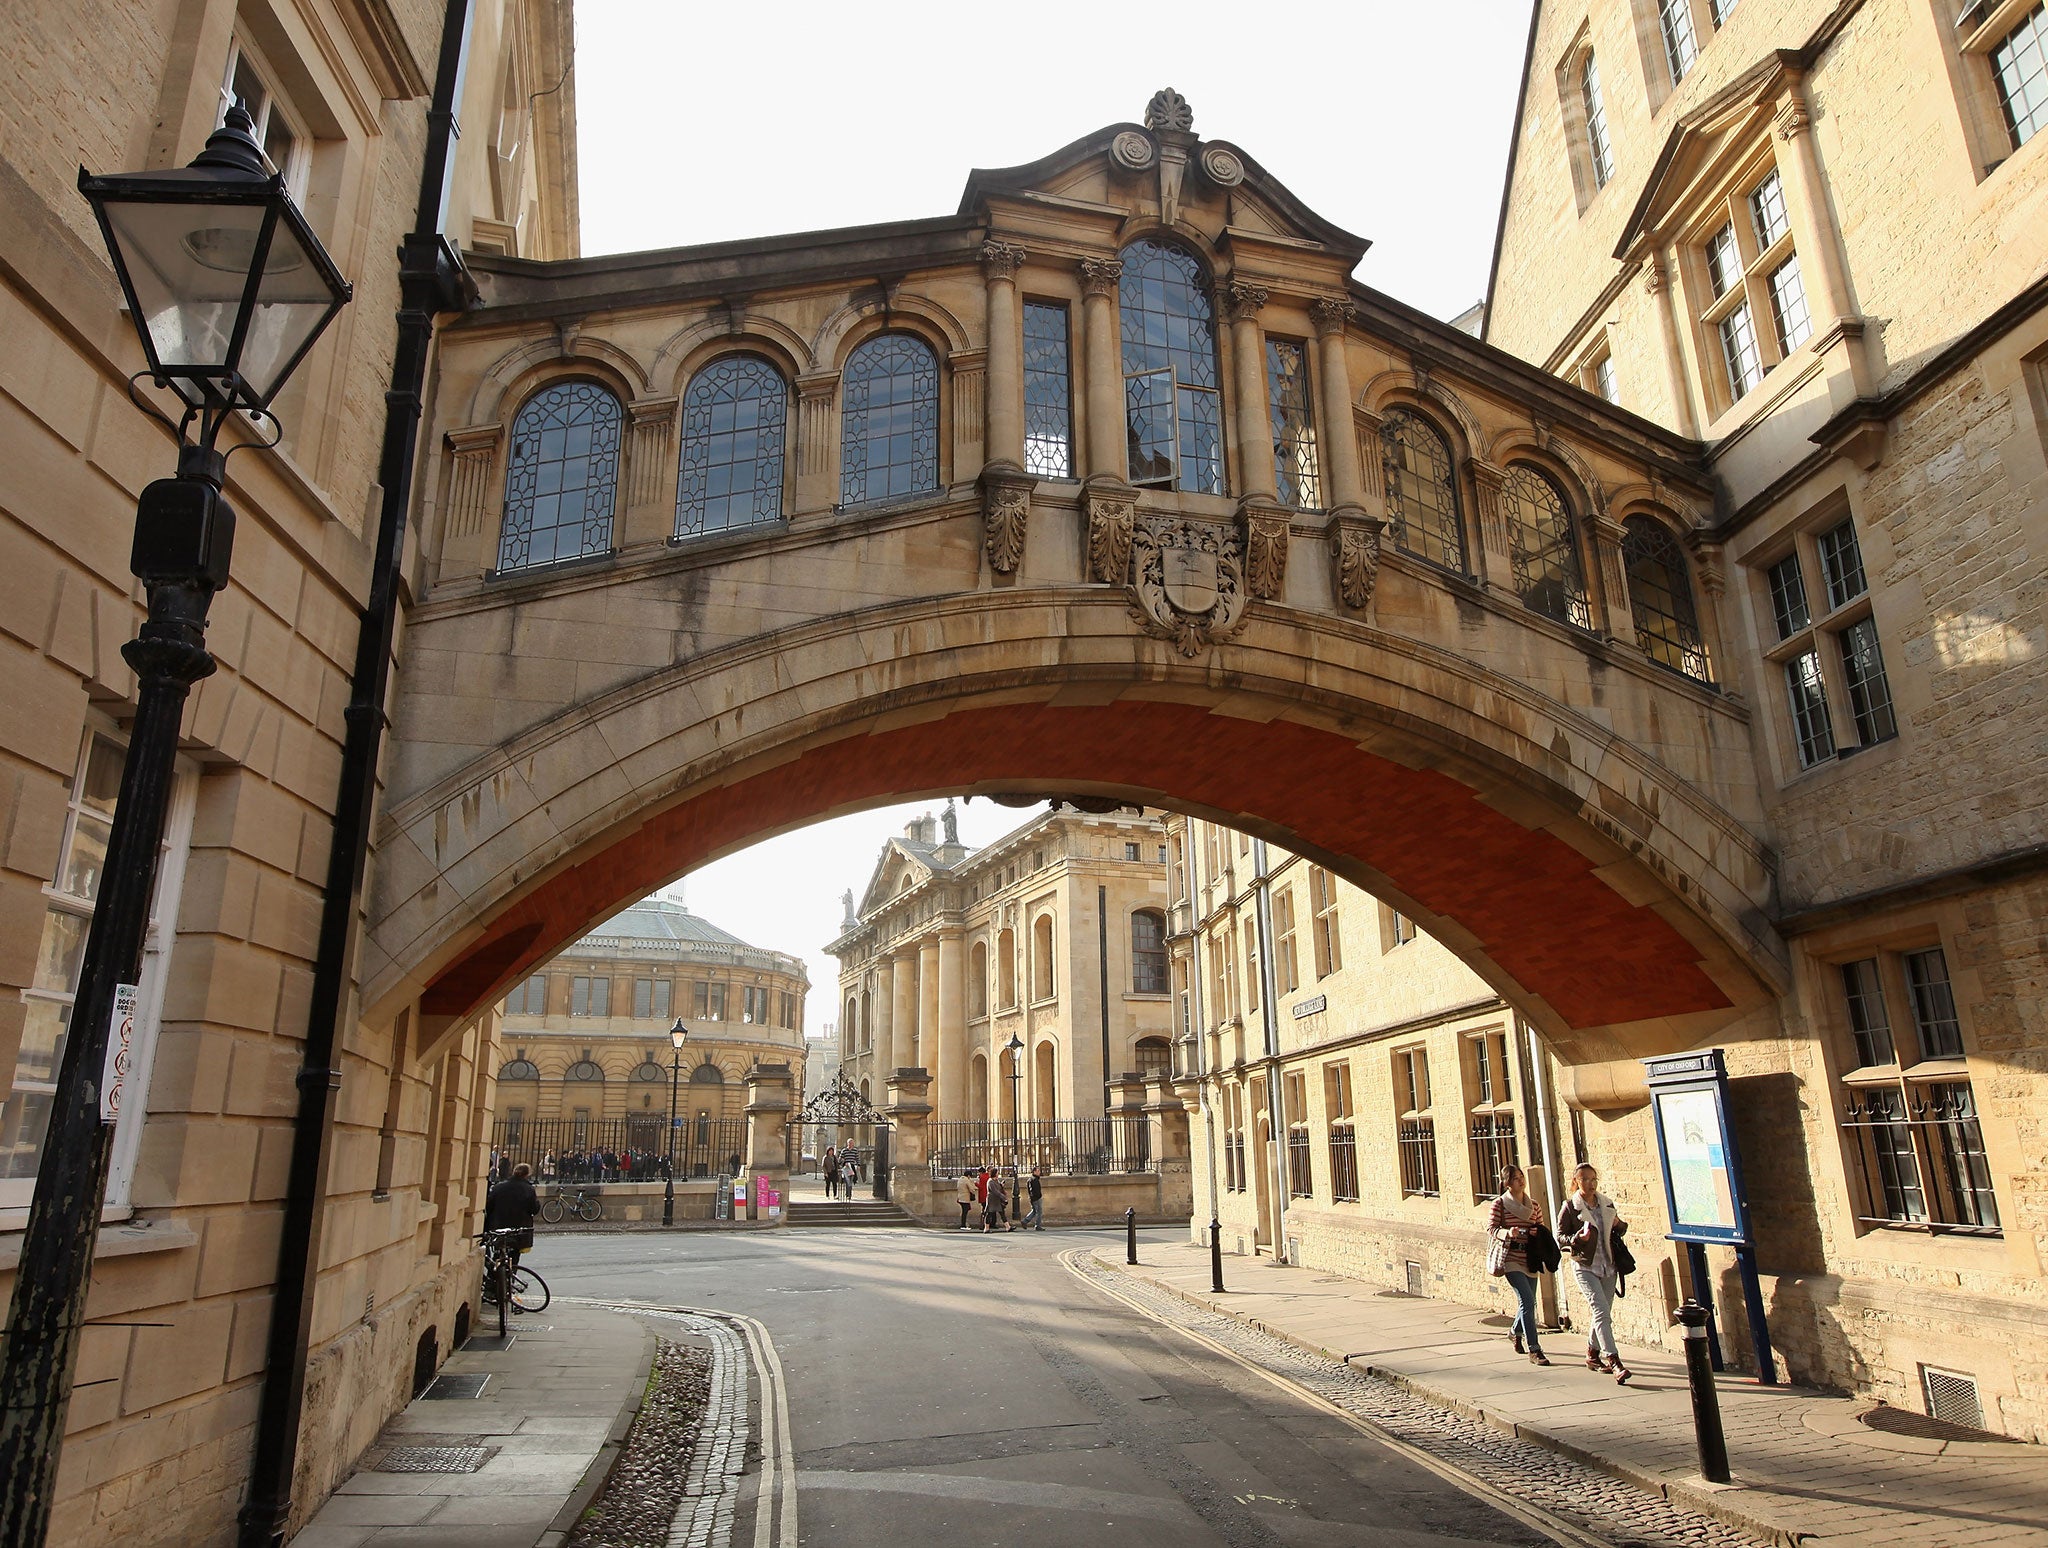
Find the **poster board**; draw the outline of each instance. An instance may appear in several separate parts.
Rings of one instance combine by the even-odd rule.
[[[1738,1152],[1728,1122],[1726,1071],[1718,1048],[1645,1060],[1672,1241],[1748,1245],[1750,1234]]]

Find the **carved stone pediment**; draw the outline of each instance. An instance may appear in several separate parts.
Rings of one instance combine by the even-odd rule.
[[[1140,514],[1134,521],[1131,543],[1131,577],[1138,604],[1135,611],[1149,631],[1173,641],[1180,654],[1191,659],[1208,646],[1233,636],[1243,625],[1249,596],[1245,584],[1243,536],[1233,527],[1183,518]]]

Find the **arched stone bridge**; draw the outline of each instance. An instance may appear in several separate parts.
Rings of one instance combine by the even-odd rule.
[[[367,1020],[415,1005],[427,1029],[453,1029],[608,911],[721,853],[824,816],[945,791],[1109,794],[1222,819],[1314,857],[1418,919],[1526,1011],[1567,1059],[1592,1063],[1690,1045],[1782,993],[1787,979],[1745,705],[1716,684],[1716,554],[1701,538],[1713,494],[1692,446],[1349,280],[1365,244],[1315,217],[1237,146],[1198,140],[1165,92],[1142,125],[1114,125],[1026,168],[973,175],[957,215],[882,227],[555,264],[480,260],[483,304],[443,334],[361,974]]]

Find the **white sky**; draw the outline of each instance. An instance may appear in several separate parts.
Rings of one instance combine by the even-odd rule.
[[[1324,218],[1373,242],[1357,278],[1437,317],[1456,316],[1485,292],[1531,0],[1357,0],[1266,5],[1041,3],[1028,6],[778,0],[731,6],[661,0],[578,0],[576,76],[583,252],[595,255],[952,214],[970,170],[1028,164],[1109,123],[1139,120],[1153,91],[1171,85],[1190,101],[1197,133],[1238,144]],[[884,840],[935,803],[914,803],[820,824],[704,866],[683,885],[691,909],[752,943],[805,956],[811,970],[810,1031],[835,1017],[836,963],[819,949],[838,933],[843,889],[863,890]],[[980,799],[961,809],[962,840],[979,847],[1030,817]]]

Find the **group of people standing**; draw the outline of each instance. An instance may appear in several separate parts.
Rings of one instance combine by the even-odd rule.
[[[821,1172],[828,1197],[843,1196],[851,1200],[855,1184],[860,1180],[861,1170],[859,1159],[852,1150],[842,1153],[833,1148],[828,1148],[821,1161]]]
[[[1011,1200],[1010,1186],[1001,1172],[984,1166],[975,1174],[962,1173],[956,1182],[956,1195],[960,1208],[960,1230],[970,1230],[970,1215],[979,1208],[984,1233],[1000,1227],[1007,1232],[1017,1229],[1017,1223],[1007,1218]],[[1023,1184],[1030,1208],[1021,1221],[1025,1228],[1043,1231],[1043,1185],[1042,1168],[1034,1165]]]
[[[1625,1241],[1627,1228],[1612,1200],[1597,1190],[1598,1174],[1593,1166],[1583,1162],[1571,1171],[1571,1192],[1560,1205],[1553,1226],[1544,1221],[1521,1168],[1511,1164],[1501,1169],[1489,1219],[1488,1271],[1507,1280],[1519,1304],[1510,1335],[1514,1349],[1538,1365],[1550,1365],[1540,1346],[1536,1301],[1537,1273],[1557,1271],[1566,1258],[1590,1312],[1586,1366],[1625,1384],[1633,1375],[1620,1357],[1612,1332],[1612,1305],[1635,1265]]]

